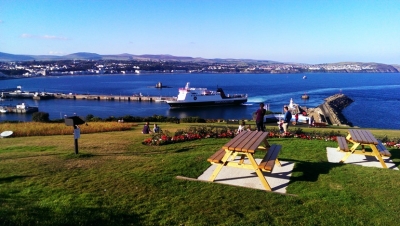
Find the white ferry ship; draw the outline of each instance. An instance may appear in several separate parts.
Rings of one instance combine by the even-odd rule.
[[[222,88],[217,88],[217,91],[211,91],[206,88],[191,88],[189,81],[184,88],[179,88],[179,93],[177,99],[165,101],[171,106],[169,107],[173,108],[194,107],[209,106],[232,105],[239,105],[243,103],[247,102],[247,94],[236,94],[232,95],[228,94],[225,94]]]

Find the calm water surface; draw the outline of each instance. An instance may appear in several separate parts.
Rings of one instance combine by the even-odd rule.
[[[186,82],[190,82],[192,87],[199,87],[214,90],[218,87],[222,87],[226,93],[232,94],[239,93],[247,93],[249,97],[247,104],[242,106],[231,106],[207,108],[185,109],[170,109],[166,103],[154,103],[144,102],[77,100],[24,100],[2,101],[2,105],[15,105],[22,102],[32,105],[38,106],[40,111],[49,113],[51,119],[61,118],[65,115],[71,115],[76,114],[82,116],[90,114],[104,118],[111,116],[117,117],[126,115],[141,116],[161,115],[178,117],[197,116],[204,118],[238,119],[245,118],[250,119],[252,114],[257,108],[260,101],[269,104],[271,111],[281,112],[283,105],[288,104],[291,98],[301,106],[316,107],[324,102],[324,98],[341,92],[355,101],[343,111],[347,119],[357,126],[368,128],[400,129],[400,113],[399,109],[400,101],[400,74],[373,73],[369,74],[323,73],[320,74],[307,74],[307,79],[301,79],[305,74],[159,74],[125,75],[75,76],[43,77],[0,81],[0,89],[21,87],[27,91],[40,91],[66,93],[78,93],[128,95],[139,94],[154,96],[177,96],[179,87],[184,87]],[[10,120],[31,121],[31,115],[15,114],[0,114],[0,120]],[[158,81],[171,88],[158,89],[154,88]],[[303,101],[300,96],[306,93],[311,97],[308,101]]]

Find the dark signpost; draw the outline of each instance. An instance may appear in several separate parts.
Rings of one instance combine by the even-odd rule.
[[[68,126],[73,126],[74,131],[75,147],[75,154],[78,154],[78,140],[80,137],[80,130],[78,125],[81,125],[85,123],[84,118],[83,118],[79,116],[73,116],[71,117],[66,117],[65,120],[65,124]]]

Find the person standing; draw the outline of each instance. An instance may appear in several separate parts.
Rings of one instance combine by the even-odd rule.
[[[291,112],[289,111],[287,106],[285,106],[284,109],[285,112],[283,120],[283,127],[285,134],[288,132],[289,124],[291,120],[292,116]]]
[[[300,113],[296,113],[295,116],[295,120],[296,126],[298,124],[299,114]]]
[[[314,116],[312,115],[309,120],[309,127],[312,127],[314,123]]]
[[[258,131],[262,131],[265,132],[264,125],[264,115],[266,114],[266,110],[264,108],[264,103],[260,103],[260,107],[259,108],[256,112],[256,123],[257,129]]]

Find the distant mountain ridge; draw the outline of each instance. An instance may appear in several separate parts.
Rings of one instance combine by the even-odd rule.
[[[0,52],[0,61],[6,62],[15,61],[33,61],[64,60],[132,60],[145,61],[149,60],[168,61],[194,62],[214,63],[228,62],[230,63],[239,62],[278,63],[280,62],[265,60],[237,59],[209,59],[197,57],[198,58],[183,56],[175,56],[166,54],[154,55],[150,54],[138,55],[129,54],[127,53],[111,55],[102,55],[94,53],[82,52],[75,53],[62,56],[48,55],[22,55],[12,54]]]
[[[208,59],[199,57],[175,56],[167,54],[152,55],[152,54],[135,55],[126,53],[121,54],[107,55],[102,55],[95,53],[83,52],[79,52],[62,56],[48,55],[24,55],[12,54],[0,52],[0,62],[25,61],[46,61],[69,60],[129,60],[146,61],[150,60],[165,61],[178,61],[183,62],[206,63],[235,63],[239,64],[242,63],[265,64],[286,64],[286,63],[268,60],[239,59],[221,59],[217,58],[213,59]],[[348,62],[340,62],[336,63],[317,64],[320,65],[337,65],[353,63],[355,64],[364,65],[369,64],[387,66],[391,66],[397,69],[400,69],[400,65],[393,65],[376,63]],[[292,65],[300,64],[302,63],[287,63]]]

